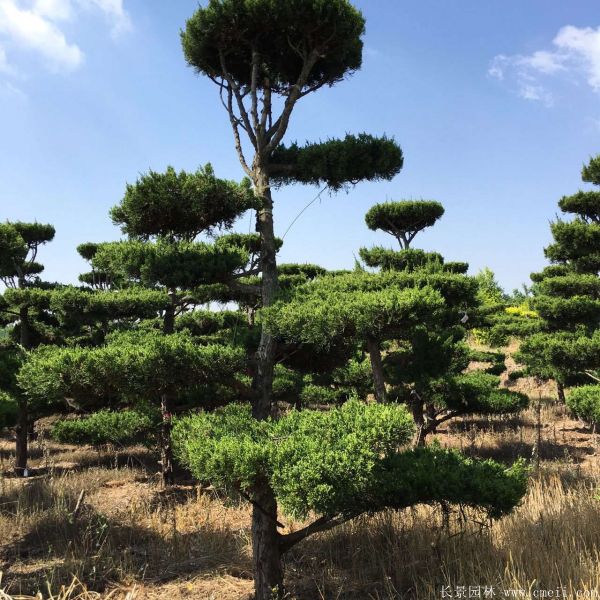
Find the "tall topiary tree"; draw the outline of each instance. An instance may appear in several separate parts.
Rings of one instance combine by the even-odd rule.
[[[569,222],[558,218],[551,226],[554,242],[545,249],[545,254],[552,264],[539,273],[532,274],[534,296],[531,303],[543,322],[543,331],[527,338],[521,346],[520,359],[526,363],[530,372],[542,378],[553,379],[557,382],[559,398],[565,402],[564,386],[579,385],[600,380],[600,235],[600,191],[588,190],[564,197],[558,202],[562,212],[573,217]],[[574,390],[571,401],[567,398],[567,402],[579,417],[596,422],[600,400],[597,386]],[[600,156],[592,159],[582,170],[582,180],[600,186]]]
[[[0,225],[0,279],[7,288],[24,290],[35,286],[44,267],[36,261],[39,248],[53,239],[55,234],[54,226],[48,224],[17,222],[7,222]],[[24,350],[29,350],[35,343],[31,319],[30,302],[11,303],[6,301],[3,311],[5,321],[12,321],[17,327],[19,337],[18,342]],[[29,421],[26,398],[18,393],[18,415],[16,427],[16,450],[15,469],[17,474],[22,475],[26,472],[27,465]]]
[[[361,67],[364,18],[347,0],[337,0],[325,3],[318,0],[302,0],[284,3],[267,0],[211,0],[206,7],[199,8],[187,22],[181,37],[186,61],[198,72],[208,77],[216,84],[231,124],[235,146],[242,168],[251,180],[257,197],[256,229],[260,237],[261,305],[267,307],[273,303],[278,289],[272,186],[292,182],[325,184],[334,189],[361,180],[390,179],[402,168],[402,152],[392,140],[361,135],[300,147],[296,144],[286,147],[283,143],[294,109],[302,98],[323,87],[334,85]],[[272,390],[276,346],[272,336],[263,329],[255,363],[253,412],[259,420],[271,415],[273,398]],[[260,554],[276,544],[274,499],[266,480],[263,495],[271,496],[266,509],[254,508],[253,531],[256,564],[269,564],[269,558]],[[270,577],[258,569],[257,593],[264,598]]]
[[[156,300],[162,298],[164,302],[160,308],[161,328],[165,335],[175,334],[177,317],[210,299],[215,286],[221,295],[239,279],[258,273],[257,265],[251,263],[249,250],[238,238],[222,239],[219,244],[197,241],[200,235],[209,235],[218,229],[229,229],[240,215],[256,204],[248,179],[240,183],[216,178],[212,166],[208,165],[193,173],[168,168],[165,172],[150,171],[141,175],[134,184],[128,184],[122,201],[110,211],[113,222],[119,225],[129,239],[117,242],[81,245],[78,252],[91,263],[92,271],[83,278],[104,287],[109,286],[114,291],[97,293],[91,297],[117,297],[126,292],[133,298],[140,297],[140,318],[144,307],[156,313]],[[174,409],[171,389],[165,389],[161,395],[160,407],[161,419],[160,443],[163,480],[168,484],[172,477],[172,459],[170,449],[170,420]]]

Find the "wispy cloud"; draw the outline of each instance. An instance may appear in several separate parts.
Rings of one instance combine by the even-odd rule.
[[[75,70],[84,63],[84,52],[76,42],[68,40],[63,30],[63,22],[73,22],[85,11],[103,15],[109,22],[112,36],[116,36],[131,29],[131,20],[123,5],[123,0],[0,0],[0,72],[16,74],[17,70],[11,55],[23,49],[38,56],[46,67],[53,72]]]
[[[528,100],[540,102],[549,107],[554,103],[554,96],[549,87],[556,78],[569,78],[573,80],[583,80],[595,93],[600,93],[600,27],[595,29],[590,27],[580,28],[568,25],[561,28],[553,39],[551,48],[539,50],[527,55],[520,54],[512,55],[498,55],[491,61],[488,71],[490,76],[507,83],[521,97]]]

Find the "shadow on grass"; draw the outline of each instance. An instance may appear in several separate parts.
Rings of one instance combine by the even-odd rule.
[[[212,572],[229,573],[237,577],[251,577],[251,566],[245,550],[246,542],[239,532],[222,527],[220,523],[205,521],[192,531],[179,532],[174,519],[170,522],[173,511],[160,514],[146,506],[142,511],[107,516],[84,502],[75,513],[78,497],[77,486],[58,486],[47,480],[37,480],[34,484],[4,491],[0,496],[0,511],[4,508],[3,518],[11,517],[20,524],[0,542],[0,571],[4,571],[3,584],[9,593],[34,594],[49,582],[54,590],[69,584],[75,574],[91,590],[102,592],[112,581],[143,580],[147,582],[166,582],[181,576],[192,577]]]

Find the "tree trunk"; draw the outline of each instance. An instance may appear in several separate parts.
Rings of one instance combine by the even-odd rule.
[[[261,269],[262,307],[268,307],[273,303],[278,287],[278,281],[276,261],[276,245],[273,221],[273,204],[268,177],[263,170],[256,167],[255,191],[261,200],[261,207],[257,212],[257,222],[256,227],[261,239],[261,254],[260,261]],[[254,386],[256,393],[256,399],[253,406],[253,413],[256,419],[263,420],[272,415],[272,391],[274,366],[276,346],[275,339],[263,328],[257,354],[256,374],[254,380]]]
[[[416,430],[415,446],[425,446],[425,439],[428,432],[425,422],[424,415],[423,401],[417,392],[413,390],[410,397],[410,407],[417,431]]]
[[[386,390],[379,342],[373,338],[369,337],[367,340],[367,348],[369,352],[370,360],[372,369],[374,388],[375,398],[378,403],[383,403],[387,402],[387,394]]]
[[[253,497],[254,502],[252,516],[252,539],[255,595],[256,600],[268,600],[284,598],[283,575],[279,542],[280,536],[277,530],[277,502],[270,484],[266,480],[255,489]],[[254,164],[255,180],[255,192],[261,200],[261,207],[257,212],[256,228],[261,240],[261,298],[263,307],[270,306],[274,301],[278,286],[278,279],[276,261],[276,246],[273,219],[273,202],[267,173],[258,166]],[[272,391],[276,345],[275,339],[263,327],[256,357],[256,371],[253,383],[255,395],[253,405],[253,416],[259,420],[264,420],[272,416]]]
[[[565,394],[563,384],[559,381],[557,381],[556,383],[557,391],[558,401],[564,405],[566,402]]]
[[[168,396],[166,393],[161,396],[161,415],[160,436],[160,449],[161,471],[163,486],[167,486],[173,483],[173,459],[171,441],[171,432],[172,424]]]
[[[166,309],[164,314],[163,321],[163,333],[170,334],[174,333],[175,325],[175,308],[173,304],[170,304]]]
[[[16,440],[15,474],[19,476],[25,476],[25,472],[27,468],[28,456],[28,434],[29,430],[28,407],[26,398],[20,395],[18,399],[18,405],[17,424],[15,428]]]
[[[17,424],[15,428],[16,440],[15,455],[15,474],[19,476],[24,476],[27,468],[28,458],[28,444],[29,422],[28,405],[27,398],[19,393],[18,404]],[[23,348],[29,349],[31,345],[31,337],[28,307],[21,307],[19,311],[20,315],[20,343]]]
[[[255,491],[253,496],[254,502],[252,517],[252,539],[254,574],[255,600],[278,600],[284,598],[283,575],[281,560],[280,540],[281,536],[277,530],[277,505],[275,497],[268,482],[263,482]]]

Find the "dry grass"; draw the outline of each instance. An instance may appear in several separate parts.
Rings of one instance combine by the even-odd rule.
[[[44,442],[43,435],[34,449],[34,477],[24,481],[7,476],[11,461],[9,440],[0,441],[5,476],[0,475],[0,589],[0,600],[29,599],[76,600],[150,600],[167,599],[238,600],[250,598],[252,588],[248,506],[189,485],[180,485],[168,493],[162,492],[154,475],[156,466],[144,448],[100,452]],[[302,600],[329,599],[361,600],[440,599],[445,585],[455,594],[461,587],[493,586],[498,598],[503,590],[513,590],[522,598],[540,597],[536,590],[560,590],[560,598],[600,598],[600,458],[598,437],[572,419],[552,401],[542,401],[541,461],[523,505],[510,516],[492,524],[477,524],[475,514],[453,513],[449,526],[444,525],[437,507],[423,507],[365,517],[305,541],[287,557],[286,573],[290,597]],[[436,436],[441,444],[458,447],[470,454],[510,461],[519,456],[530,457],[537,434],[535,406],[515,417],[466,419],[453,422]],[[73,514],[82,489],[86,491],[82,509]]]

